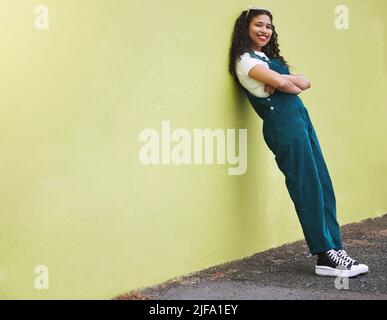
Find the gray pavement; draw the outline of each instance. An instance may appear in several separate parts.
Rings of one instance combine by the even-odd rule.
[[[365,220],[359,223],[347,225],[342,227],[343,242],[348,253],[360,262],[368,265],[370,270],[367,274],[345,279],[315,276],[314,271],[316,256],[310,256],[305,241],[300,241],[262,252],[249,257],[204,270],[151,287],[134,290],[124,295],[114,298],[126,300],[140,299],[165,300],[254,300],[279,299],[332,300],[387,300],[387,264],[387,214],[382,217]]]

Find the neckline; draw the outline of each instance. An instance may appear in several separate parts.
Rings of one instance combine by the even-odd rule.
[[[259,55],[267,57],[265,53],[261,51],[259,51],[253,50],[253,52]]]
[[[259,59],[260,59],[268,63],[269,61],[270,63],[270,59],[269,58],[265,53],[253,50],[252,50],[249,52],[259,57]]]

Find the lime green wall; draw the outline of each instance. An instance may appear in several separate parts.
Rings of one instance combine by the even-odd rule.
[[[250,255],[260,251],[302,238],[302,233],[282,176],[261,136],[262,123],[241,93],[237,91],[227,71],[229,40],[235,18],[247,5],[256,5],[255,1],[117,0],[46,0],[41,2],[49,7],[49,30],[35,30],[34,25],[36,0],[2,0],[0,4],[0,106],[0,178],[0,298],[90,298],[107,299],[135,288],[155,284],[173,277]],[[386,212],[387,150],[385,146],[386,101],[383,90],[387,85],[387,5],[385,0],[359,1],[276,0],[257,3],[273,10],[282,52],[297,73],[304,73],[312,81],[312,88],[302,95],[320,139],[336,192],[339,221],[343,224],[381,215]],[[161,129],[161,120],[169,120],[174,128],[248,128],[248,169],[245,175],[235,176],[227,174],[228,165],[142,165],[137,158],[140,149],[139,132],[144,128]],[[350,30],[336,30],[334,8],[341,3],[350,9]],[[36,265],[46,265],[49,270],[49,290],[37,290],[34,286]]]

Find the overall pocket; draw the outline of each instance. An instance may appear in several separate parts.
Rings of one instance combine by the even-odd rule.
[[[287,94],[280,94],[274,100],[273,98],[271,104],[267,106],[265,115],[266,125],[267,139],[270,140],[271,148],[275,153],[277,149],[278,150],[285,150],[289,147],[286,143],[286,129],[294,116],[294,107],[295,105],[291,103],[291,97]]]
[[[266,116],[264,120],[263,127],[263,133],[265,141],[269,148],[276,154],[281,150],[287,150],[288,146],[284,143],[283,138],[281,134],[281,118],[287,115],[282,114],[285,111],[279,109],[283,107],[271,107],[266,110]]]
[[[295,96],[294,100],[295,100],[294,102],[297,107],[299,114],[306,124],[308,123],[307,115],[306,114],[307,112],[301,99],[297,96]]]

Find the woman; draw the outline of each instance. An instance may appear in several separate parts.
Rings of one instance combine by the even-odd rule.
[[[238,85],[242,88],[255,111],[263,120],[263,135],[266,143],[275,156],[276,163],[284,175],[287,189],[294,204],[303,232],[311,254],[318,256],[315,272],[318,275],[351,277],[368,272],[368,266],[359,263],[348,255],[343,248],[339,225],[336,218],[336,202],[332,184],[315,131],[310,119],[308,112],[298,94],[310,88],[310,83],[303,75],[291,75],[287,63],[281,55],[271,12],[267,9],[257,8],[251,8],[242,12],[236,21],[232,37],[232,42],[229,55],[229,71]]]

